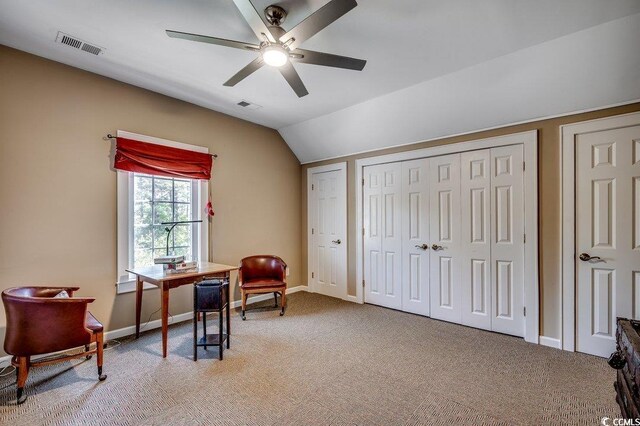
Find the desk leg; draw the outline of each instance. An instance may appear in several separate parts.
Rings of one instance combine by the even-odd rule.
[[[169,293],[169,289],[165,287],[163,282],[162,289],[162,299],[161,303],[162,309],[162,346],[163,358],[167,358],[167,346],[168,324],[168,315]]]
[[[230,337],[231,333],[230,322],[230,293],[229,295],[230,289],[230,284],[227,290],[227,299],[226,314],[227,336],[227,348],[230,348]],[[229,279],[230,275],[227,271],[226,278]]]
[[[139,338],[140,330],[140,325],[141,309],[143,289],[143,282],[139,276],[136,276],[136,339]]]

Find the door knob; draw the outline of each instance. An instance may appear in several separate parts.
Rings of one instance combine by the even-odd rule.
[[[341,244],[341,240],[339,239],[335,240],[333,240],[332,243],[335,244]]]
[[[436,244],[434,244],[433,243],[432,248],[435,251],[439,250],[443,250],[445,248],[442,246],[440,246]]]
[[[423,250],[428,250],[429,246],[425,243],[421,245],[415,245],[416,248],[419,248]]]
[[[579,255],[579,259],[582,261],[599,260],[601,260],[601,258],[597,256],[590,256],[590,255],[586,253],[582,253]]]

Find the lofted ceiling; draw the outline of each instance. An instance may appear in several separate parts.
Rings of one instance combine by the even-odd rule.
[[[531,118],[580,109],[626,101],[640,95],[626,89],[619,95],[613,90],[581,102],[554,101],[558,82],[571,81],[576,59],[582,67],[592,65],[580,61],[587,57],[598,65],[598,55],[588,55],[590,39],[599,29],[609,28],[604,39],[616,44],[614,61],[633,61],[639,56],[640,32],[633,17],[640,13],[640,1],[634,0],[400,0],[360,0],[358,6],[300,46],[305,48],[368,60],[363,72],[300,64],[295,65],[310,94],[298,99],[277,71],[266,66],[232,88],[221,84],[256,57],[256,53],[168,38],[163,30],[169,29],[255,43],[257,39],[231,0],[109,0],[34,0],[26,1],[0,0],[0,43],[276,129],[303,162],[432,138]],[[283,27],[287,30],[324,5],[328,0],[288,0],[275,2],[289,12]],[[546,89],[555,88],[547,102],[539,100],[528,109],[526,101],[517,104],[507,95],[515,90],[523,95],[544,75]],[[105,49],[98,57],[55,43],[58,30]],[[471,105],[482,110],[477,113],[460,109],[471,116],[448,121],[435,102],[440,101],[453,116],[459,108]],[[483,95],[507,102],[501,108],[479,102],[473,87],[491,88]],[[549,63],[550,59],[571,60],[566,70]],[[242,99],[262,106],[251,110],[236,105]],[[260,12],[274,0],[252,0]],[[618,46],[615,36],[631,42],[629,52]],[[640,71],[631,69],[624,76],[637,83]],[[439,128],[425,125],[437,120],[444,122]],[[402,120],[402,131],[394,127],[398,116]],[[571,90],[586,90],[590,87],[579,86]],[[390,123],[383,117],[397,117]],[[626,22],[626,33],[619,32]],[[436,105],[423,104],[431,99]],[[587,78],[582,85],[593,84]],[[372,124],[372,116],[381,119]]]

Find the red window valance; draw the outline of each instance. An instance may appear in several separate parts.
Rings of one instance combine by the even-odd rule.
[[[116,144],[116,150],[114,164],[115,168],[121,170],[155,175],[209,180],[211,178],[212,156],[209,154],[144,142],[118,137]]]

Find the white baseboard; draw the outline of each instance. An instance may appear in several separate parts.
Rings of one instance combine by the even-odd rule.
[[[122,337],[135,334],[135,325],[119,329],[105,332],[105,340],[121,338]],[[178,323],[184,321],[191,320],[193,317],[193,311],[182,313],[183,314],[174,315],[170,320],[170,324]],[[255,303],[267,300],[273,298],[272,294],[261,294],[263,295],[249,296],[247,304]],[[162,325],[161,318],[148,323],[145,327],[140,329],[145,331],[160,328]],[[287,295],[302,291],[307,291],[307,286],[301,285],[294,287],[288,288],[286,292]],[[236,300],[231,302],[231,308],[234,309],[241,306],[241,300]]]
[[[560,339],[553,338],[545,336],[539,336],[539,344],[545,346],[554,348],[559,349],[561,349],[561,343]]]
[[[104,340],[106,341],[116,339],[135,334],[135,325],[130,326],[114,330],[106,331],[104,334]],[[193,312],[192,312],[181,313],[169,318],[169,324],[173,324],[193,319]],[[162,327],[162,320],[158,319],[149,322],[145,326],[141,325],[141,331],[146,331]],[[247,304],[255,303],[267,300],[272,298],[273,294],[263,294],[265,295],[249,296]],[[308,286],[300,285],[299,286],[288,288],[286,292],[287,295],[303,291],[307,291]],[[231,308],[235,309],[241,306],[241,300],[237,300],[231,302]],[[10,360],[12,356],[8,355],[0,358],[0,363]]]

